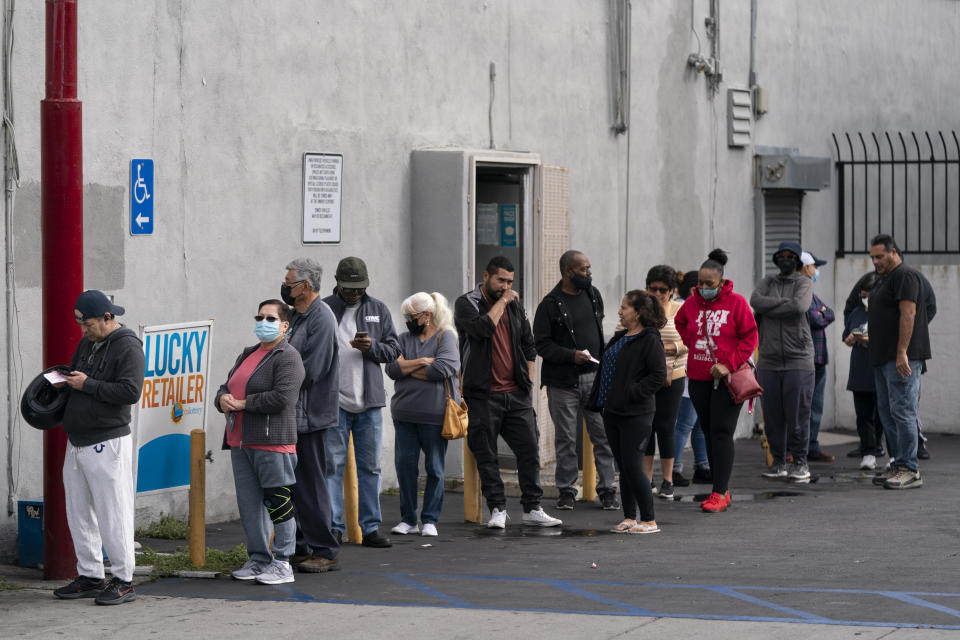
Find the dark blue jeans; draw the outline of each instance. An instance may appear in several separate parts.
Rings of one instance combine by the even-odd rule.
[[[441,426],[401,421],[394,418],[395,434],[395,464],[401,500],[401,517],[403,522],[412,526],[417,525],[417,500],[420,452],[424,452],[424,466],[427,477],[420,520],[425,524],[436,524],[443,506],[445,456],[448,442],[441,434]]]
[[[815,364],[815,373],[814,386],[811,407],[808,451],[808,455],[818,453],[820,449],[818,437],[823,413],[826,378],[826,364]]]

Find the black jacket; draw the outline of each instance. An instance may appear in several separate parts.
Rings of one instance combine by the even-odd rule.
[[[488,397],[492,383],[492,352],[493,336],[496,326],[487,314],[490,308],[478,287],[474,290],[462,295],[455,302],[455,325],[460,338],[461,363],[463,392],[465,396]],[[531,328],[520,301],[516,300],[508,305],[500,321],[509,321],[513,346],[514,366],[514,379],[522,391],[531,392],[532,386],[527,363],[535,360],[536,352]]]
[[[282,340],[261,360],[251,374],[245,386],[245,407],[242,420],[242,444],[271,445],[297,444],[298,398],[305,373],[300,354],[286,340]],[[223,414],[219,401],[221,396],[229,392],[228,384],[237,369],[250,354],[259,349],[260,345],[244,348],[215,396],[215,408]],[[227,429],[232,428],[234,413],[227,420]],[[225,431],[222,446],[223,450],[228,448]]]
[[[603,364],[597,374],[587,407],[594,411],[603,411],[618,415],[631,416],[654,413],[656,408],[655,395],[664,385],[667,376],[665,356],[659,332],[652,328],[644,328],[637,337],[625,345],[619,353],[614,367],[613,378],[603,407],[596,406],[601,377],[604,373]],[[616,333],[604,349],[608,349],[619,339],[626,334],[625,330]]]
[[[96,344],[83,337],[80,342],[70,363],[70,368],[84,373],[88,376],[81,390],[70,390],[63,421],[63,427],[74,446],[90,446],[118,437],[130,434],[131,405],[137,403],[141,395],[145,371],[145,359],[142,343],[137,334],[127,327],[121,327],[111,332],[95,349]]]
[[[541,372],[541,386],[569,388],[578,385],[577,366],[574,362],[574,352],[582,348],[576,344],[574,329],[571,318],[561,295],[562,283],[558,283],[551,292],[547,294],[538,306],[535,315],[533,326],[536,350],[543,360]],[[604,315],[603,302],[600,292],[596,288],[592,287],[584,292],[591,301],[600,344],[603,345],[603,332],[602,323]],[[598,359],[602,356],[602,351],[591,355]]]

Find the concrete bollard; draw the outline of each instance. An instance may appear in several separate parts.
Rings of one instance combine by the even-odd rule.
[[[593,502],[597,497],[597,490],[596,467],[594,455],[594,448],[587,429],[585,420],[582,421],[582,500]]]
[[[346,527],[347,540],[351,543],[359,545],[362,541],[362,534],[358,520],[358,480],[353,438],[350,432],[349,438],[346,465],[344,470],[343,483],[344,511],[344,520]]]
[[[464,522],[483,523],[481,494],[479,477],[475,458],[467,443],[466,436],[463,441],[464,507]]]
[[[190,554],[191,565],[202,568],[205,564],[205,467],[206,463],[205,450],[205,432],[200,429],[193,429],[190,434],[190,479],[189,502]]]

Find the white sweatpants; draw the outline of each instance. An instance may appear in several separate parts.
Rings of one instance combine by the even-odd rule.
[[[135,566],[134,543],[134,489],[132,473],[132,436],[127,435],[89,446],[77,447],[68,443],[63,470],[67,518],[76,553],[78,574],[92,578],[104,578],[104,569],[101,547],[106,551],[111,563],[111,571],[116,578],[131,582]]]

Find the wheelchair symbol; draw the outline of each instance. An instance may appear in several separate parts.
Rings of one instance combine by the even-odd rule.
[[[142,204],[150,198],[145,181],[142,179],[141,174],[142,163],[137,164],[137,179],[134,185],[134,198],[138,204]]]

